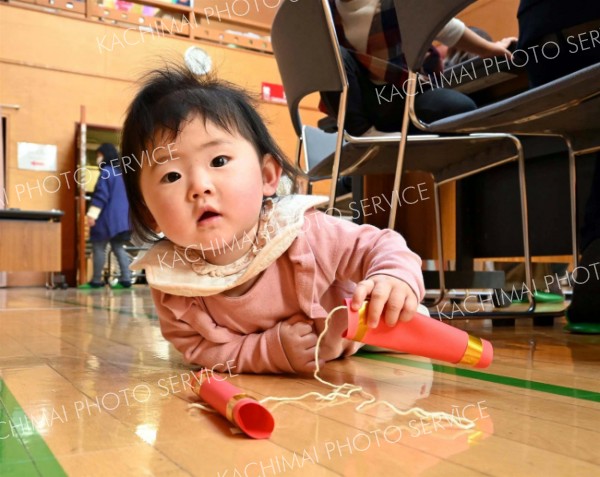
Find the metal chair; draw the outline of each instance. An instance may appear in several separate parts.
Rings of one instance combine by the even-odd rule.
[[[376,137],[354,137],[345,132],[344,123],[348,90],[348,85],[330,10],[327,0],[293,2],[286,0],[281,5],[275,17],[272,28],[272,45],[285,89],[292,123],[298,138],[296,161],[299,166],[304,143],[316,142],[317,157],[326,158],[313,167],[307,167],[308,177],[319,178],[331,177],[329,210],[333,211],[336,184],[341,170],[344,175],[375,173],[396,173],[392,198],[399,193],[401,168],[430,172],[435,180],[434,192],[440,291],[439,304],[446,292],[442,243],[441,217],[439,203],[439,187],[444,184],[511,161],[520,161],[521,208],[523,216],[523,238],[526,260],[527,278],[531,280],[527,223],[526,216],[527,211],[522,149],[517,138],[509,134],[493,133],[463,136],[407,135],[408,110],[404,111],[404,129],[399,135]],[[319,91],[340,91],[341,95],[336,130],[344,132],[335,136],[310,128],[304,130],[299,111],[300,101],[307,95]],[[398,201],[392,200],[389,227],[394,227]],[[534,310],[535,302],[529,297],[528,313]],[[398,157],[403,159],[403,163],[395,163]],[[307,163],[314,163],[309,154]]]
[[[404,114],[410,117],[415,126],[428,133],[461,133],[502,132],[516,135],[557,136],[564,140],[569,154],[569,169],[572,253],[575,267],[578,263],[575,156],[600,150],[600,64],[593,65],[547,84],[470,112],[452,116],[427,124],[417,118],[412,94],[416,91],[417,73],[424,59],[427,49],[437,33],[453,16],[476,0],[394,0],[398,21],[402,32],[403,50],[409,70],[408,97]],[[405,157],[405,143],[399,147],[397,178]],[[530,270],[526,269],[527,283],[531,287]],[[519,175],[523,174],[523,161],[519,161]],[[406,133],[408,121],[404,122],[402,133]],[[525,260],[529,262],[529,253],[525,250]],[[526,213],[522,217],[526,228]]]

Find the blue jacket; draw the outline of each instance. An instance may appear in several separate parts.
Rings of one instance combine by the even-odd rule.
[[[123,172],[121,168],[117,166],[113,166],[109,163],[103,163],[100,167],[100,176],[96,184],[90,204],[102,209],[94,227],[90,229],[90,241],[107,241],[121,233],[131,231],[131,226],[129,220],[129,205],[125,189],[124,181],[122,176]]]

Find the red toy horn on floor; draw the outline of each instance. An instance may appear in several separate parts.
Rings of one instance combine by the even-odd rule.
[[[199,386],[194,386],[194,392],[200,396],[205,402],[241,429],[244,433],[253,438],[258,439],[269,438],[274,428],[274,420],[270,412],[255,399],[245,394],[242,390],[223,380],[217,380],[214,376],[210,377],[205,371],[199,371],[196,375]]]
[[[348,317],[348,328],[343,336],[348,339],[372,345],[456,364],[470,365],[476,368],[486,368],[491,364],[493,357],[493,347],[489,341],[470,335],[464,331],[427,316],[416,313],[409,322],[399,322],[395,327],[388,327],[382,318],[377,328],[367,328],[367,302],[356,312],[351,310],[351,298],[346,298]]]

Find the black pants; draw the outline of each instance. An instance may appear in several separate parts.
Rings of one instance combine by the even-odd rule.
[[[541,39],[534,44],[540,46],[552,41],[559,45],[559,51],[547,49],[546,59],[543,55],[538,55],[538,62],[532,61],[528,62],[526,67],[529,78],[530,84],[533,87],[542,85],[586,67],[600,62],[600,46],[590,47],[590,43],[584,43],[585,49],[572,36],[569,41],[560,31],[555,34]],[[600,153],[595,157],[595,170],[592,181],[591,192],[585,207],[583,224],[580,230],[580,249],[585,250],[590,243],[596,239],[600,238]]]
[[[403,113],[405,102],[405,92],[402,87],[392,87],[392,85],[376,85],[370,81],[366,70],[352,55],[347,49],[341,48],[342,56],[349,85],[345,123],[345,128],[348,133],[359,136],[373,126],[378,130],[384,132],[396,132],[401,130]],[[460,92],[448,89],[433,89],[416,94],[415,101],[415,107],[418,117],[427,123],[452,115],[473,110],[477,108],[473,100]],[[329,112],[333,115],[338,111],[340,92],[325,92],[320,95]],[[414,133],[419,131],[411,125],[410,132]]]

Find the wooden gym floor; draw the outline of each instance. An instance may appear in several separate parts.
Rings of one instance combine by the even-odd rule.
[[[474,370],[401,354],[365,354],[328,364],[321,375],[332,382],[353,382],[404,409],[417,405],[427,410],[453,412],[476,420],[476,428],[467,431],[451,427],[447,421],[422,421],[415,417],[391,417],[388,410],[376,406],[361,414],[354,410],[360,399],[329,405],[309,400],[295,404],[269,405],[277,425],[270,440],[255,441],[233,433],[224,418],[187,409],[194,397],[189,389],[190,369],[162,338],[147,287],[137,285],[132,291],[15,289],[0,290],[0,476],[262,476],[478,476],[600,476],[600,337],[572,335],[562,332],[563,319],[556,319],[553,327],[534,327],[529,319],[518,319],[515,327],[492,328],[489,321],[453,322],[494,343],[496,358],[487,370]],[[311,377],[235,375],[234,366],[228,380],[254,396],[295,396],[311,390],[328,391]]]

